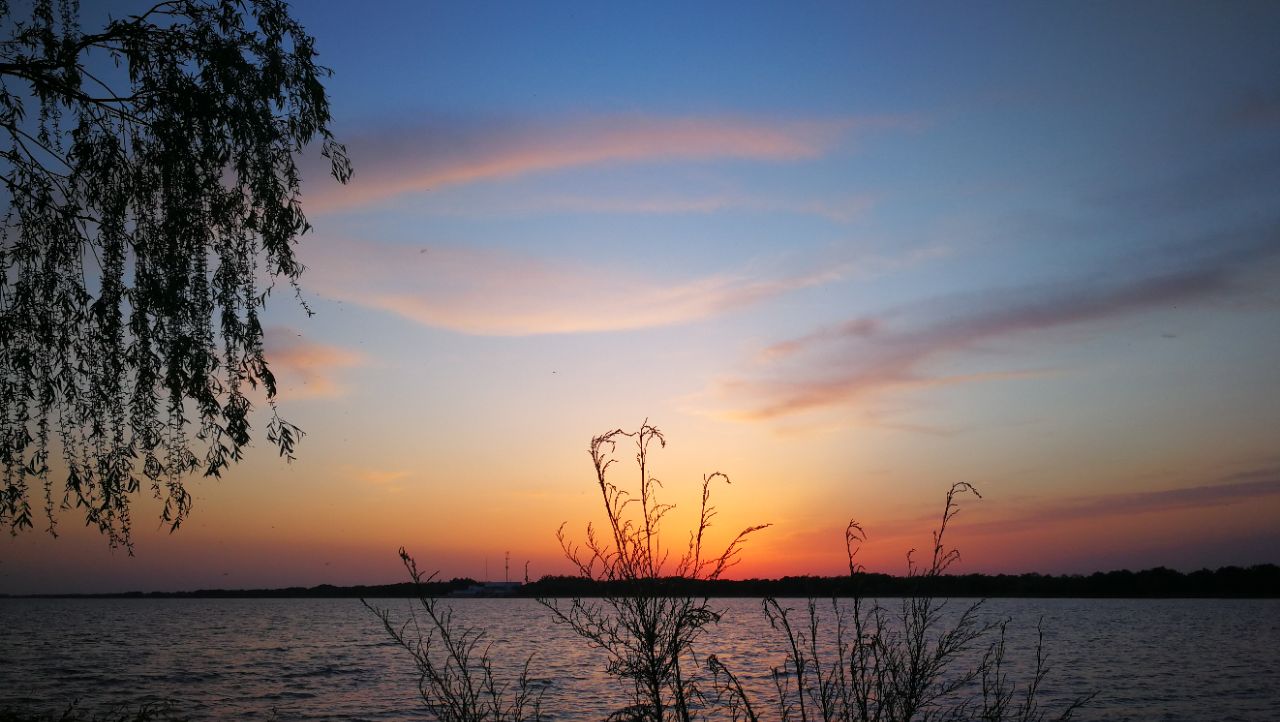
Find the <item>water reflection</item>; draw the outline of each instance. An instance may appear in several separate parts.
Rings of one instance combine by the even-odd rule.
[[[269,719],[274,707],[282,720],[374,720],[397,722],[422,718],[412,660],[386,638],[378,620],[353,599],[3,600],[0,604],[0,704],[27,701],[61,708],[75,697],[88,705],[173,699],[195,720]],[[1102,694],[1078,719],[1089,720],[1206,719],[1280,720],[1280,600],[1002,600],[987,601],[984,612],[995,619],[1011,617],[1008,645],[1014,676],[1031,667],[1036,618],[1043,616],[1051,674],[1043,687],[1046,698],[1065,697],[1096,689]],[[557,624],[531,599],[474,599],[455,602],[459,620],[487,628],[496,667],[515,675],[528,654],[535,654],[531,674],[546,690],[544,709],[553,720],[595,720],[627,700],[604,673],[605,657]],[[768,670],[782,663],[784,648],[761,614],[759,600],[735,599],[720,602],[727,615],[700,652],[714,653],[739,673],[745,686],[766,698],[773,685]],[[407,614],[409,600],[379,600],[382,605]]]

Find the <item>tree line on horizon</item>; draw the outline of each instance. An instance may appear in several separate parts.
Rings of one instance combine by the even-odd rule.
[[[776,579],[719,580],[703,581],[672,578],[664,581],[672,593],[728,597],[796,596],[801,597],[903,596],[917,594],[944,597],[1186,597],[1280,598],[1280,565],[1262,564],[1248,567],[1228,566],[1216,570],[1202,569],[1187,574],[1163,566],[1139,571],[1119,570],[1082,575],[1010,574],[946,574],[930,577],[904,576],[867,572],[838,576],[787,576]],[[590,594],[593,589],[603,594],[607,585],[580,577],[546,576],[520,589],[520,596],[546,596],[560,593],[577,595]],[[623,590],[610,588],[610,594]]]
[[[1280,566],[1271,563],[1248,566],[1230,566],[1186,572],[1160,567],[1137,571],[1125,569],[1087,574],[971,574],[943,575],[926,579],[860,571],[854,576],[792,575],[774,579],[718,580],[662,579],[661,591],[671,594],[716,597],[851,597],[855,595],[894,597],[924,592],[937,597],[1174,598],[1280,598]],[[427,582],[344,586],[327,584],[267,589],[205,589],[175,592],[134,592],[99,594],[47,594],[2,596],[116,598],[177,598],[181,597],[230,598],[406,598],[420,595],[446,597],[482,583],[466,576]],[[592,597],[626,592],[625,584],[599,581],[572,575],[547,575],[519,586],[508,596],[524,598],[571,596]]]
[[[315,43],[282,0],[164,0],[86,33],[77,0],[38,0],[18,14],[0,0],[0,329],[0,501],[0,527],[15,535],[42,522],[55,537],[59,512],[80,516],[112,545],[132,553],[133,499],[150,494],[161,504],[160,523],[175,531],[192,510],[188,476],[217,477],[239,461],[256,436],[290,460],[304,432],[278,414],[276,380],[268,364],[262,314],[272,290],[289,290],[309,316],[295,246],[310,227],[301,205],[300,153],[315,140],[338,183],[351,180],[352,165],[329,129],[328,68],[316,63]],[[1050,709],[1037,701],[1047,670],[1040,630],[1029,677],[1018,685],[1005,673],[1005,622],[983,619],[976,601],[948,620],[943,614],[948,596],[1280,596],[1280,569],[1273,565],[1184,574],[1163,568],[1079,577],[945,575],[959,553],[942,540],[960,496],[981,496],[967,481],[952,484],[926,561],[908,559],[906,577],[866,573],[854,559],[865,535],[852,519],[846,531],[849,576],[730,581],[721,575],[737,562],[741,542],[768,524],[744,528],[721,553],[705,550],[703,533],[716,515],[708,489],[730,479],[719,471],[703,476],[699,519],[683,555],[669,555],[657,527],[674,505],[657,501],[661,483],[646,471],[647,448],[666,446],[661,432],[646,420],[635,433],[617,429],[593,438],[590,448],[607,520],[575,543],[561,531],[556,537],[582,576],[548,576],[519,588],[606,657],[605,672],[620,684],[616,720],[758,719],[753,703],[777,708],[783,720],[904,720],[921,719],[1044,720]],[[494,671],[483,629],[464,625],[439,598],[475,584],[471,578],[437,582],[400,549],[413,583],[364,587],[30,596],[137,597],[418,597],[422,610],[401,621],[368,603],[392,639],[414,658],[423,706],[438,720],[541,720],[541,687],[533,684],[529,657],[510,686]],[[764,612],[785,647],[781,664],[754,671],[694,650],[723,616],[711,597],[765,597]],[[606,480],[616,442],[635,441],[640,482],[631,490]],[[743,687],[739,675],[771,675],[777,695],[768,701]],[[1087,693],[1051,707],[1064,721],[1094,696]],[[809,596],[808,612],[779,605],[777,597]]]

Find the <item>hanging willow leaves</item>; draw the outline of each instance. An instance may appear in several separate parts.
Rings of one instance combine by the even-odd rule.
[[[330,111],[322,81],[330,71],[315,63],[314,41],[277,0],[173,0],[85,33],[74,0],[37,0],[21,13],[0,2],[0,164],[0,408],[0,459],[3,463],[0,521],[14,533],[33,526],[32,503],[42,506],[51,533],[57,508],[76,508],[115,545],[130,547],[130,501],[147,490],[163,503],[162,521],[177,529],[192,507],[184,482],[194,471],[215,477],[241,457],[251,438],[251,389],[261,386],[270,411],[265,436],[289,459],[302,432],[276,414],[276,385],[264,354],[260,312],[274,282],[287,281],[296,293],[302,269],[293,246],[309,227],[301,209],[297,154],[317,138],[337,180],[347,182],[352,167],[329,131]]]

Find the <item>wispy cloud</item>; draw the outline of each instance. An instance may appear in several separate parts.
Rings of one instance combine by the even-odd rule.
[[[463,199],[457,197],[427,199],[413,208],[414,215],[471,218],[517,217],[554,214],[633,215],[702,215],[728,212],[754,214],[783,214],[819,217],[838,224],[845,224],[864,218],[879,201],[873,194],[853,194],[831,197],[785,197],[729,191],[718,192],[688,190],[677,193],[640,191],[628,194],[591,192],[510,196],[503,194]]]
[[[596,266],[572,260],[550,260],[503,251],[443,246],[409,248],[376,243],[334,245],[317,250],[325,257],[317,266],[314,283],[330,295],[403,316],[421,324],[470,334],[507,336],[614,331],[688,323],[740,309],[793,290],[841,280],[851,269],[845,264],[789,274],[747,268],[671,282],[642,277],[617,268]]]
[[[397,482],[410,477],[410,472],[403,470],[391,470],[365,467],[359,468],[347,466],[346,471],[357,480],[374,486],[398,489]]]
[[[1243,203],[1275,204],[1280,201],[1280,148],[1269,148],[1224,159],[1214,164],[1205,164],[1163,181],[1125,190],[1091,193],[1088,200],[1112,214],[1139,218],[1182,216]]]
[[[346,391],[336,378],[341,369],[361,366],[366,363],[364,356],[354,351],[337,346],[306,341],[297,330],[286,327],[273,327],[266,331],[266,354],[280,387],[281,396],[293,399],[342,396]]]
[[[1101,494],[1071,497],[1057,501],[1041,502],[1016,509],[999,520],[966,523],[966,532],[988,532],[1008,533],[1030,528],[1040,528],[1050,524],[1115,517],[1131,517],[1135,515],[1225,506],[1280,496],[1280,467],[1264,467],[1228,477],[1218,482],[1194,486],[1126,493]]]
[[[1280,497],[1280,466],[1267,465],[1239,474],[1229,475],[1197,485],[1129,492],[1086,494],[1053,498],[1026,498],[1018,502],[988,498],[979,505],[963,505],[953,530],[965,537],[987,535],[996,538],[1027,531],[1061,534],[1060,526],[1078,536],[1081,523],[1114,527],[1118,520],[1132,520],[1137,516],[1192,511],[1200,511],[1249,504],[1275,503]],[[931,514],[880,520],[865,520],[873,553],[886,554],[893,560],[900,551],[898,541],[928,540],[930,530],[936,528],[939,516]],[[843,526],[821,524],[778,533],[773,542],[784,549],[828,549],[842,538]]]
[[[1254,89],[1239,97],[1236,103],[1232,104],[1223,115],[1224,122],[1231,130],[1238,130],[1242,128],[1266,130],[1280,127],[1280,92],[1273,90]]]
[[[611,214],[701,214],[734,211],[769,213],[787,213],[822,217],[835,223],[847,223],[864,215],[874,204],[874,199],[868,196],[853,196],[839,201],[768,198],[732,193],[711,195],[652,196],[624,197],[558,196],[540,199],[524,205],[526,209],[536,209],[543,211]]]
[[[852,129],[916,124],[909,118],[879,117],[833,120],[764,121],[730,117],[673,117],[626,115],[549,122],[505,123],[484,122],[444,123],[347,139],[352,158],[357,162],[357,176],[352,184],[340,188],[326,183],[307,195],[308,208],[320,212],[363,206],[408,194],[473,183],[507,179],[529,174],[604,164],[678,161],[739,160],[782,162],[815,158],[825,153]]]
[[[769,420],[851,402],[892,387],[951,384],[1028,375],[1026,371],[995,371],[953,376],[928,375],[923,369],[926,363],[943,355],[975,347],[980,342],[1037,330],[1108,318],[1228,293],[1236,287],[1238,277],[1260,261],[1280,254],[1274,225],[1242,242],[1237,238],[1216,238],[1211,241],[1235,243],[1214,255],[1183,258],[1181,267],[1148,275],[1116,279],[1083,278],[1073,283],[1018,288],[945,298],[875,316],[862,316],[766,347],[756,361],[763,372],[721,380],[714,394],[733,406],[726,416],[746,420]]]

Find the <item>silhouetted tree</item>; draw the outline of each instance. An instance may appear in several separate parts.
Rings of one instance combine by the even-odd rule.
[[[321,81],[331,72],[315,62],[314,42],[280,0],[171,0],[88,33],[80,28],[76,0],[35,0],[19,18],[6,0],[0,2],[0,201],[7,207],[0,218],[0,521],[14,532],[32,526],[31,487],[41,488],[51,534],[55,507],[76,508],[114,544],[130,545],[130,499],[146,487],[163,503],[162,520],[176,529],[191,509],[183,479],[196,470],[217,477],[251,440],[249,389],[262,385],[271,413],[265,436],[290,459],[301,432],[275,413],[276,383],[266,361],[259,313],[276,280],[285,279],[295,291],[302,269],[292,246],[309,227],[300,206],[296,153],[319,135],[335,178],[344,183],[352,172],[344,150],[331,136],[329,103]],[[56,492],[52,459],[60,455],[66,482]]]

